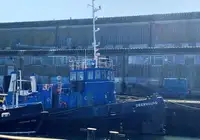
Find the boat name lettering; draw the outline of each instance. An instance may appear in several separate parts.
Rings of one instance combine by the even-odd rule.
[[[139,107],[150,106],[158,104],[158,102],[156,101],[154,102],[142,103],[140,103],[136,104],[136,107]]]
[[[36,122],[36,120],[28,120],[26,121],[20,121],[19,123],[23,124],[27,123]]]

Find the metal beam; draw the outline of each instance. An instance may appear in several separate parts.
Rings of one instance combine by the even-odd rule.
[[[152,54],[156,55],[167,54],[200,54],[200,47],[187,47],[183,48],[129,48],[111,49],[100,49],[99,51],[101,55],[108,55],[110,56],[115,55],[125,55],[123,54],[130,55],[147,55]],[[89,56],[92,56],[93,54],[93,49],[53,49],[45,50],[41,49],[38,49],[34,50],[0,50],[0,56],[84,56],[85,54]]]

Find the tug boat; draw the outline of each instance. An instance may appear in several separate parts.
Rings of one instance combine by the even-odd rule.
[[[69,82],[65,83],[64,84],[61,76],[57,76],[57,83],[51,84],[44,84],[40,85],[36,83],[36,78],[34,75],[30,76],[29,88],[23,87],[23,90],[14,94],[9,90],[6,99],[6,103],[8,106],[12,106],[14,97],[16,96],[15,103],[19,102],[18,108],[14,106],[10,109],[2,110],[2,113],[14,114],[13,117],[3,117],[0,123],[6,123],[2,125],[7,127],[5,128],[1,127],[0,130],[5,132],[21,131],[32,131],[37,129],[37,135],[47,135],[50,137],[66,137],[70,135],[82,134],[81,129],[90,128],[96,128],[99,135],[107,135],[109,131],[117,131],[128,135],[135,134],[165,134],[164,126],[165,124],[165,103],[163,98],[157,94],[153,94],[144,99],[138,99],[122,102],[121,102],[116,99],[114,75],[113,64],[112,60],[107,57],[99,57],[97,67],[94,59],[78,59],[74,60],[69,63],[70,69]],[[15,81],[16,74],[12,72],[10,79],[5,81]],[[9,88],[13,86],[12,82],[9,82]],[[14,127],[10,127],[11,125],[6,124],[15,124]],[[45,109],[48,113],[42,113]],[[26,80],[20,80],[26,83]]]
[[[52,98],[50,99],[52,102],[52,108],[48,109],[49,113],[49,117],[45,119],[44,124],[41,129],[43,134],[46,132],[48,136],[57,137],[63,137],[71,135],[75,135],[80,134],[80,129],[87,128],[93,128],[97,129],[98,134],[103,135],[107,135],[109,131],[117,131],[121,133],[130,134],[164,134],[165,114],[165,104],[163,99],[160,95],[155,94],[145,99],[140,99],[132,101],[122,102],[118,102],[116,99],[114,75],[112,60],[109,60],[109,58],[102,58],[98,57],[98,65],[96,68],[94,59],[84,60],[84,59],[73,61],[70,65],[71,69],[69,79],[70,80],[69,84],[62,83],[61,77],[58,78],[58,83],[51,86]]]

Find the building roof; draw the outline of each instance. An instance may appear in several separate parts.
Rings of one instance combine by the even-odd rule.
[[[132,16],[116,17],[110,17],[100,18],[97,20],[97,24],[104,24],[121,23],[140,22],[152,22],[156,21],[175,20],[200,19],[200,12],[190,12],[186,13],[177,13],[163,14],[145,15]],[[0,28],[14,28],[33,27],[46,27],[51,26],[74,25],[89,25],[92,23],[92,19],[70,19],[66,20],[58,20],[40,21],[21,22],[20,22],[0,23]]]

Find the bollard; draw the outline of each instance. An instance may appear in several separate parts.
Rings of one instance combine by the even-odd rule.
[[[110,137],[109,139],[112,140],[116,140],[118,137],[119,132],[115,131],[109,131]]]
[[[94,128],[87,128],[87,140],[95,140],[95,131],[98,129]]]
[[[95,140],[95,131],[98,129],[94,128],[90,128],[84,129],[86,128],[80,128],[80,132],[81,131],[87,132],[87,140]]]
[[[120,134],[119,132],[115,131],[109,131],[110,135],[110,136],[109,140],[116,140],[120,138],[118,137],[125,137],[125,134]]]

